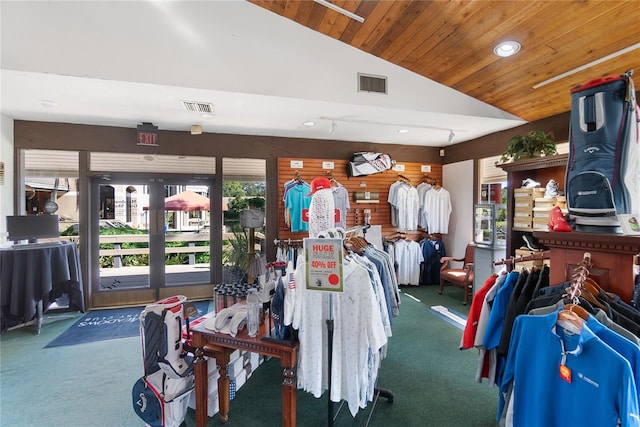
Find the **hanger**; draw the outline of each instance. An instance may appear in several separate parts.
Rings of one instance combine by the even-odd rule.
[[[580,333],[582,329],[583,323],[583,319],[575,312],[568,309],[561,309],[558,314],[557,324],[562,327],[574,333]]]
[[[573,303],[569,303],[564,306],[564,309],[571,311],[578,315],[578,316],[584,320],[588,320],[589,318],[589,314],[586,309],[579,305]]]
[[[406,183],[410,184],[411,182],[411,180],[405,176],[401,174],[398,174],[398,179],[399,179],[405,182]]]
[[[590,277],[587,277],[584,282],[584,286],[585,285],[589,284],[589,286],[593,287],[592,292],[595,295],[593,296],[601,294],[604,295],[609,299],[613,301],[614,300],[615,300],[614,296],[609,292],[605,291],[595,280]]]
[[[439,179],[435,179],[434,189],[435,188],[437,190],[441,188],[442,188],[440,182],[440,180]]]
[[[337,186],[339,186],[340,185],[334,177],[332,173],[333,172],[328,171],[326,172],[327,176],[327,177],[331,183]]]

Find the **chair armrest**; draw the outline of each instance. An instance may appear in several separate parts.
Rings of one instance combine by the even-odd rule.
[[[441,271],[451,267],[449,267],[450,262],[464,262],[464,258],[457,258],[449,257],[445,256],[440,258],[441,266]]]

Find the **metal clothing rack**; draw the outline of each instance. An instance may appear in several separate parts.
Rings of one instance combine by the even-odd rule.
[[[503,259],[498,261],[494,261],[493,264],[494,266],[499,265],[507,265],[513,268],[514,264],[527,261],[540,260],[546,260],[550,259],[550,251],[544,251],[542,252],[534,252],[530,255],[522,255],[515,257],[511,257],[507,259]]]
[[[326,321],[328,334],[328,370],[329,374],[328,383],[327,401],[328,405],[328,426],[333,427],[334,422],[341,410],[345,402],[342,401],[338,410],[334,412],[334,402],[331,401],[331,377],[332,361],[333,339],[333,333],[334,325],[332,315],[332,293],[329,296],[329,317]],[[386,397],[389,403],[393,403],[394,396],[390,390],[382,389],[375,387],[374,390],[374,398],[372,407],[366,422],[365,427],[368,426],[379,396]],[[345,231],[345,236],[362,231],[366,236],[366,230],[372,226],[368,223],[366,223],[362,226],[356,226]]]

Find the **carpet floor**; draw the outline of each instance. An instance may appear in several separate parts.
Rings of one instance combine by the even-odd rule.
[[[83,345],[42,348],[78,320],[70,319],[44,325],[40,335],[35,335],[35,328],[29,327],[3,333],[0,337],[0,426],[98,427],[141,426],[145,424],[133,413],[131,391],[134,382],[142,375],[141,339],[134,337],[92,342]],[[386,356],[379,371],[379,387],[390,390],[394,396],[393,404],[380,397],[375,406],[371,403],[354,418],[344,406],[334,421],[334,426],[375,426],[492,427],[497,425],[495,418],[498,395],[497,388],[475,382],[477,352],[458,350],[462,330],[432,313],[430,307],[440,305],[466,316],[469,308],[461,304],[462,290],[447,287],[443,295],[438,295],[436,286],[403,288],[400,317],[395,318]],[[277,360],[271,359],[258,368],[232,401],[228,426],[280,426],[282,370]],[[311,427],[328,425],[326,396],[318,399],[300,389],[297,393],[297,426]],[[182,426],[195,426],[195,411],[190,409]],[[209,426],[220,426],[218,416],[209,418]],[[336,411],[340,404],[333,404]]]

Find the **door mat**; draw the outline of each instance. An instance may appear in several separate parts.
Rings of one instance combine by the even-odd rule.
[[[46,345],[45,348],[51,347],[68,346],[100,341],[139,336],[140,332],[140,322],[139,317],[145,306],[127,308],[98,310],[87,313],[77,321],[64,332]],[[194,303],[198,312],[189,316],[192,320],[207,313],[210,307],[210,301],[201,301]]]

